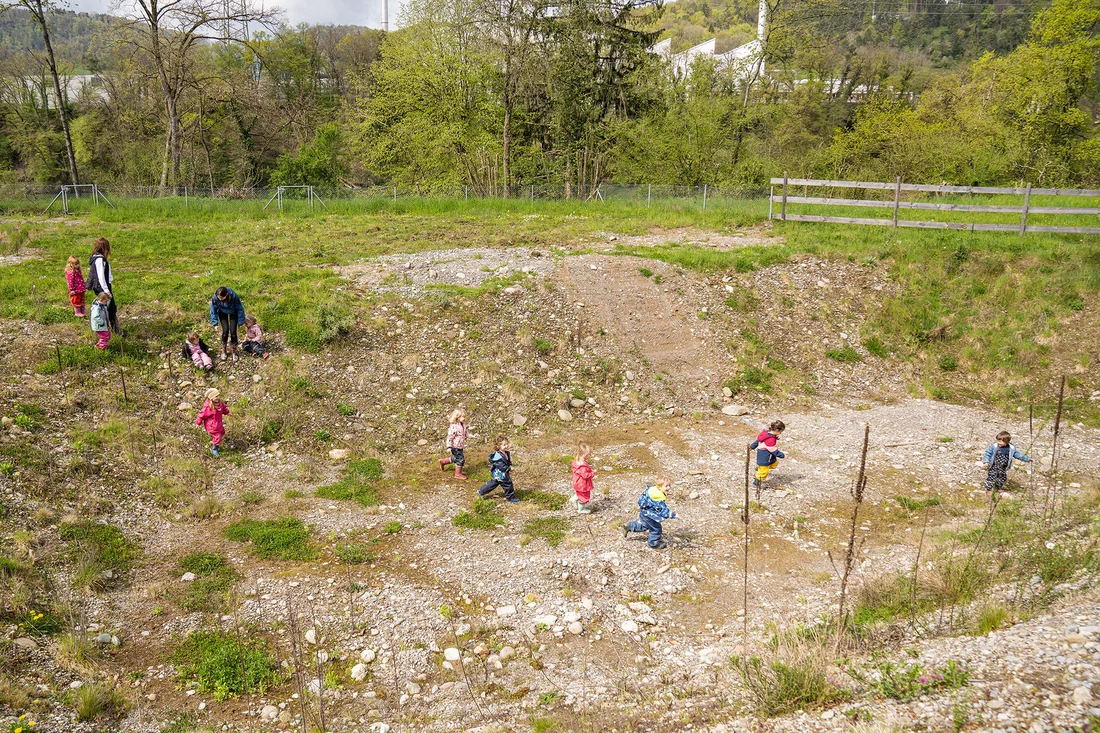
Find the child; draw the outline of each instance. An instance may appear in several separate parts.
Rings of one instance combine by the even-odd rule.
[[[455,467],[455,479],[464,480],[468,478],[463,472],[464,462],[464,450],[469,434],[466,424],[466,411],[460,408],[454,410],[449,417],[449,426],[446,441],[446,448],[450,450],[451,456],[439,459],[441,470],[445,470],[446,465],[453,463]]]
[[[207,371],[212,371],[214,366],[212,358],[209,354],[209,347],[202,341],[197,332],[190,332],[186,338],[182,349],[183,357],[192,361],[195,367]]]
[[[110,292],[102,291],[96,297],[91,307],[90,322],[91,328],[99,338],[95,346],[99,349],[106,349],[111,337],[109,326],[109,306],[111,299]]]
[[[499,486],[503,489],[506,501],[514,503],[518,501],[510,474],[511,468],[510,443],[506,435],[500,434],[495,439],[495,450],[489,457],[488,461],[491,469],[491,479],[478,489],[479,497],[485,497]]]
[[[670,510],[666,502],[667,493],[670,489],[670,480],[666,477],[662,476],[657,478],[654,485],[647,485],[638,500],[639,512],[639,519],[628,522],[622,526],[624,539],[633,532],[648,532],[648,546],[657,550],[666,548],[667,544],[662,538],[662,522],[667,519],[676,519],[676,514]]]
[[[575,505],[579,514],[589,514],[593,511],[588,505],[590,501],[593,488],[594,469],[587,463],[592,451],[591,446],[580,444],[575,460],[571,464],[575,496],[570,497],[569,501]]]
[[[777,448],[777,441],[786,426],[781,420],[776,420],[760,433],[757,438],[749,447],[757,450],[757,468],[753,484],[755,488],[760,489],[770,473],[778,464],[778,459],[785,458],[785,454]]]
[[[217,388],[211,388],[206,391],[204,404],[196,419],[196,425],[202,426],[211,437],[211,453],[216,457],[220,456],[218,448],[221,444],[225,434],[223,416],[230,415],[226,404],[219,400],[220,392]]]
[[[65,270],[71,305],[74,307],[74,315],[78,317],[85,317],[85,301],[86,285],[83,277],[78,259],[74,256],[70,256],[67,261],[66,269]]]
[[[1011,433],[1002,430],[996,437],[996,442],[986,449],[983,456],[983,464],[989,468],[986,481],[986,492],[992,496],[995,491],[1002,491],[1007,479],[1007,473],[1012,467],[1014,460],[1020,460],[1024,462],[1031,462],[1030,457],[1018,451],[1016,447],[1011,444]]]
[[[269,357],[262,345],[262,332],[255,317],[249,316],[245,318],[246,332],[245,340],[241,344],[242,349],[246,352],[265,359]]]

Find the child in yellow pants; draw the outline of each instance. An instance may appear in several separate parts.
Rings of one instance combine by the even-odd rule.
[[[760,433],[757,438],[749,447],[757,451],[757,469],[753,484],[755,488],[759,489],[768,476],[771,470],[778,466],[778,460],[785,457],[784,453],[777,448],[777,440],[785,428],[785,424],[781,420],[776,420]]]

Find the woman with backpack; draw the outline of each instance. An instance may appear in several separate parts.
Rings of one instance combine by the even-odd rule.
[[[117,298],[113,288],[113,278],[109,260],[111,251],[110,244],[106,238],[100,237],[95,240],[92,254],[89,260],[89,269],[87,287],[97,295],[106,292],[110,297],[110,301],[106,308],[108,325],[111,332],[122,335],[117,316]]]

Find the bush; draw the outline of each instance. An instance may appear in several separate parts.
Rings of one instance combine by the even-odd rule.
[[[827,661],[820,650],[796,647],[785,647],[781,655],[767,662],[759,657],[734,659],[734,667],[741,679],[758,714],[769,718],[800,710],[807,710],[837,704],[851,696],[849,691],[826,676]]]
[[[348,564],[359,564],[374,561],[374,555],[361,545],[356,544],[346,543],[336,548],[335,553],[336,557],[342,562]]]
[[[275,441],[279,436],[283,430],[284,424],[281,419],[270,419],[265,421],[261,429],[260,438],[265,445]]]
[[[248,505],[255,505],[261,503],[265,497],[263,493],[257,490],[247,490],[242,493],[240,497],[242,502]]]
[[[356,324],[356,316],[352,313],[346,311],[339,305],[335,303],[326,303],[321,305],[318,311],[319,330],[318,339],[322,344],[330,342],[349,333]]]
[[[182,682],[195,682],[198,692],[212,695],[220,702],[243,693],[264,694],[269,687],[276,685],[281,681],[276,662],[268,650],[266,643],[252,635],[234,635],[213,631],[197,631],[192,633],[177,647],[172,656],[172,661],[176,664]]]
[[[73,692],[73,705],[78,721],[89,721],[104,718],[115,718],[125,712],[129,705],[127,699],[117,688],[98,683],[89,683],[82,686]]]
[[[496,505],[494,501],[480,498],[475,498],[470,512],[463,510],[452,518],[452,526],[468,529],[490,530],[505,523],[506,519],[496,511]]]
[[[251,542],[253,554],[263,559],[294,560],[305,561],[315,559],[316,553],[309,543],[309,531],[299,519],[291,517],[284,517],[265,521],[245,519],[228,526],[225,531],[227,537],[231,540],[241,542]]]
[[[938,365],[941,370],[947,372],[956,371],[958,364],[956,357],[949,355],[943,355],[938,360]]]
[[[750,366],[745,368],[734,378],[725,382],[723,386],[728,387],[735,396],[746,388],[751,388],[763,394],[770,394],[773,389],[772,383],[773,373],[770,369],[754,366]]]
[[[953,660],[948,660],[947,665],[936,672],[927,672],[920,663],[913,663],[905,667],[888,662],[879,663],[875,669],[878,677],[870,682],[871,688],[882,696],[901,701],[912,700],[930,692],[940,689],[956,689],[969,683],[969,674]],[[864,679],[857,672],[856,679]]]

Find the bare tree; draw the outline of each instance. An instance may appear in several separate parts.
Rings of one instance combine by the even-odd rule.
[[[248,23],[267,24],[276,18],[279,11],[253,7],[248,0],[127,0],[130,33],[128,41],[149,54],[163,96],[165,128],[165,141],[160,182],[162,190],[170,184],[178,185],[181,161],[181,101],[191,79],[191,71],[196,50],[203,44],[210,41],[246,43]]]
[[[29,13],[41,32],[45,48],[47,64],[52,79],[57,110],[65,141],[68,167],[72,184],[79,184],[79,178],[65,105],[65,97],[62,91],[56,59],[52,44],[46,14],[54,9],[54,5],[48,0],[18,0],[12,3],[0,3],[0,12],[16,7],[22,7]]]

